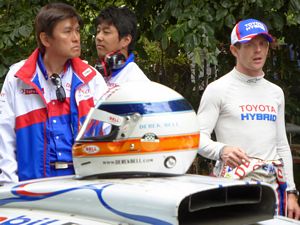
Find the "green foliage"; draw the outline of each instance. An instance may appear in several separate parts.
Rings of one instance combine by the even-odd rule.
[[[295,67],[297,61],[291,61],[288,53],[282,54],[291,45],[300,46],[300,39],[298,39],[300,19],[300,0],[292,0],[288,1],[280,0],[271,1],[267,0],[249,0],[241,1],[225,0],[221,2],[205,0],[200,1],[192,0],[166,0],[155,4],[155,10],[147,9],[153,14],[158,16],[149,18],[151,21],[151,27],[144,27],[144,31],[150,41],[160,42],[161,58],[154,57],[161,71],[152,71],[168,78],[160,78],[160,82],[169,85],[183,80],[178,79],[178,67],[172,65],[168,66],[168,61],[170,49],[179,54],[185,54],[188,56],[183,67],[194,65],[194,69],[190,70],[190,74],[184,73],[189,86],[189,93],[187,93],[176,86],[171,86],[183,94],[189,99],[196,108],[198,107],[201,92],[209,82],[226,73],[234,66],[235,62],[229,51],[230,34],[233,27],[236,22],[242,19],[249,18],[255,18],[264,21],[268,26],[271,33],[280,40],[284,47],[273,51],[272,57],[266,67],[267,75],[266,77],[279,85],[283,88],[286,94],[286,105],[287,121],[292,122],[300,123],[299,106],[299,98],[295,98],[295,89],[300,86],[299,79],[299,69]],[[217,65],[217,71],[213,70],[210,74],[207,69],[212,68],[216,68],[212,65]],[[186,85],[181,83],[180,85],[186,88]],[[283,55],[281,58],[277,55]],[[194,59],[192,62],[188,59]],[[288,78],[285,74],[289,74]],[[167,83],[163,82],[167,79]]]
[[[33,44],[35,41],[33,35],[33,19],[37,12],[40,7],[35,4],[33,4],[29,1],[19,1],[5,0],[0,3],[0,50],[0,79],[3,80],[7,72],[10,65],[24,58],[24,56],[34,49]]]
[[[116,0],[112,1],[96,0],[65,0],[64,2],[74,6],[83,18],[85,25],[81,35],[82,45],[82,57],[93,64],[97,57],[94,43],[95,33],[94,20],[101,9],[110,5],[115,5],[119,6],[126,5],[135,11],[139,24],[140,37],[136,47],[137,61],[151,79],[172,87],[189,99],[193,106],[197,108],[201,97],[201,93],[208,83],[229,71],[234,66],[235,62],[229,51],[230,33],[235,23],[239,20],[252,17],[264,21],[268,26],[272,34],[286,46],[292,45],[299,49],[300,41],[298,37],[300,20],[300,0],[246,0],[242,1],[228,0],[219,1],[201,0],[167,0],[163,1],[151,0],[146,1],[138,0]],[[55,2],[55,0],[1,0],[0,5],[0,86],[10,65],[28,56],[37,47],[34,35],[34,18],[40,8],[49,2]],[[291,61],[286,47],[282,47],[272,51],[271,58],[266,66],[267,78],[278,84],[284,89],[286,96],[287,121],[300,123],[299,106],[299,98],[295,97],[295,91],[299,86],[299,71],[296,60]]]

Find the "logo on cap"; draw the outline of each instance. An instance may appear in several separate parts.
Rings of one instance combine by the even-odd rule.
[[[246,19],[248,20],[243,20],[236,24],[232,31],[231,36],[231,44],[233,45],[237,43],[237,42],[241,43],[245,43],[249,41],[258,35],[261,35],[266,38],[267,41],[272,42],[273,40],[272,36],[268,33],[268,30],[266,25],[260,21],[253,19]]]

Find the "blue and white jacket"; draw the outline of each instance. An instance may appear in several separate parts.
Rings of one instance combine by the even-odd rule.
[[[0,184],[38,178],[54,176],[51,172],[50,163],[55,161],[72,162],[72,155],[71,148],[78,131],[91,107],[93,107],[95,103],[107,90],[107,86],[102,76],[93,68],[78,58],[69,60],[61,77],[63,86],[66,93],[66,101],[60,102],[56,99],[55,87],[48,78],[39,51],[36,49],[29,58],[13,65],[10,69],[6,77],[0,96]],[[70,173],[74,173],[73,169]]]

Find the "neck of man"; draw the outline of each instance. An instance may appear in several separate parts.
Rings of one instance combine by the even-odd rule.
[[[59,74],[61,74],[63,72],[65,64],[68,61],[65,59],[60,58],[62,57],[53,56],[50,54],[46,52],[43,57],[43,61],[46,68],[47,74],[50,75],[54,73]]]
[[[238,72],[239,70],[239,72],[248,76],[255,77],[262,76],[264,73],[261,67],[261,69],[248,69],[244,67],[239,65],[238,63],[235,67]]]

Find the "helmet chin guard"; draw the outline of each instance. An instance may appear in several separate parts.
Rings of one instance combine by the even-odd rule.
[[[177,92],[163,85],[153,82],[129,82],[123,84],[114,86],[100,99],[95,108],[91,109],[77,137],[72,150],[76,176],[80,178],[95,175],[109,176],[154,175],[180,175],[186,173],[196,156],[198,149],[200,135],[198,122],[196,114],[191,105]]]

